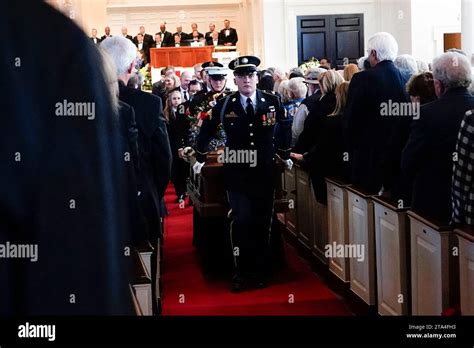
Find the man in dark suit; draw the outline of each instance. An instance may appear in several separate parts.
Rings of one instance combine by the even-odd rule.
[[[139,51],[142,50],[145,54],[145,55],[147,62],[150,62],[150,48],[153,46],[151,46],[146,42],[144,40],[144,36],[140,33],[138,34],[137,35],[137,41],[136,46]]]
[[[376,194],[391,190],[398,191],[399,158],[408,134],[405,134],[411,120],[410,115],[382,114],[382,107],[391,103],[398,105],[406,104],[408,99],[405,89],[405,78],[395,66],[393,62],[397,55],[398,45],[393,36],[387,33],[377,33],[369,39],[368,45],[370,54],[369,58],[373,68],[354,75],[349,86],[348,98],[344,121],[346,137],[350,147],[351,183],[372,194]]]
[[[223,45],[223,43],[220,38],[220,34],[216,31],[215,31],[211,33],[210,41],[206,41],[207,46],[208,45],[217,46]]]
[[[197,23],[192,23],[191,27],[192,29],[191,33],[189,34],[188,35],[188,39],[195,39],[199,40],[205,37],[204,36],[204,35],[198,31],[198,27]]]
[[[471,82],[471,69],[468,59],[463,55],[448,51],[433,60],[433,74],[435,86],[435,91],[439,99],[421,106],[419,118],[413,121],[409,138],[402,155],[402,171],[413,185],[412,209],[430,218],[434,218],[442,224],[450,223],[452,209],[451,190],[454,163],[457,159],[456,144],[461,123],[466,112],[474,107],[474,98],[467,89]]]
[[[220,32],[220,36],[219,38],[223,45],[228,46],[234,46],[236,45],[238,41],[238,37],[236,29],[230,27],[230,21],[226,19],[225,21],[224,19],[224,27]]]
[[[103,43],[104,48],[111,56],[117,66],[120,94],[120,99],[134,108],[138,127],[139,161],[142,177],[138,179],[141,187],[141,201],[152,233],[151,240],[156,241],[160,228],[160,214],[159,210],[164,193],[170,177],[171,159],[170,147],[162,111],[162,106],[160,98],[133,88],[125,87],[134,69],[135,53],[135,47],[122,37],[115,37]],[[125,61],[120,52],[127,52],[127,66],[120,66],[121,62]]]
[[[179,36],[180,42],[183,43],[188,39],[188,34],[184,33],[182,30],[182,26],[180,25],[176,27],[177,31],[172,35],[174,39],[172,40],[173,44],[177,43],[176,42],[175,36]]]
[[[0,85],[0,104],[6,117],[2,120],[2,135],[0,139],[0,159],[2,163],[0,187],[0,244],[10,243],[38,246],[37,260],[4,258],[0,262],[0,316],[132,315],[128,269],[131,259],[124,255],[128,237],[132,231],[129,198],[137,193],[131,190],[127,180],[127,168],[131,163],[125,161],[117,115],[109,88],[103,73],[100,54],[91,41],[75,23],[43,1],[32,1],[25,12],[25,3],[15,2],[0,5],[0,30],[5,36],[0,55],[3,77],[10,82]],[[90,113],[77,112],[73,115],[62,112],[58,103],[66,99],[68,103],[79,102],[88,103]],[[23,44],[39,26],[44,34],[27,44]],[[55,74],[50,70],[61,66],[67,60],[69,68]]]
[[[239,292],[246,288],[249,282],[254,282],[258,288],[266,287],[266,278],[268,270],[268,248],[273,209],[275,184],[275,157],[280,156],[290,169],[292,163],[290,157],[291,126],[278,96],[257,90],[257,67],[261,61],[255,56],[243,56],[230,62],[228,67],[234,71],[238,91],[220,100],[212,110],[212,117],[203,121],[196,145],[197,161],[193,168],[195,172],[199,173],[206,159],[206,151],[208,143],[215,133],[219,125],[223,126],[227,137],[225,150],[220,161],[224,164],[224,181],[228,196],[232,218],[231,237],[236,266],[231,291]],[[235,158],[236,153],[244,154],[243,158]],[[226,158],[226,153],[233,157]]]
[[[187,38],[186,34],[182,33],[181,35],[177,34],[174,35],[174,47],[183,47],[190,46],[190,43],[184,38]]]
[[[160,35],[161,39],[161,47],[172,47],[174,43],[174,40],[172,35],[170,32],[166,31],[166,25],[165,23],[161,23],[160,26],[160,31],[156,34]],[[156,44],[156,39],[155,42]]]
[[[96,45],[100,44],[101,40],[101,39],[97,37],[97,29],[93,28],[92,31],[92,36],[90,38],[92,42]]]
[[[214,23],[210,23],[209,26],[209,31],[205,33],[205,35],[204,37],[206,41],[206,45],[213,45],[212,33],[217,31],[215,29],[215,25]]]
[[[110,28],[108,25],[107,28],[106,26],[104,30],[105,32],[105,36],[104,34],[101,38],[101,41],[104,41],[106,38],[111,37],[112,37]]]
[[[139,33],[142,34],[143,38],[143,42],[145,42],[148,48],[152,47],[154,42],[152,35],[148,34],[145,32],[145,28],[144,26],[140,26],[139,29]],[[133,42],[136,46],[138,43],[138,33],[133,39]]]
[[[131,35],[128,35],[128,31],[127,27],[123,26],[121,29],[122,35],[124,37],[127,39],[128,39],[133,42],[133,39]]]

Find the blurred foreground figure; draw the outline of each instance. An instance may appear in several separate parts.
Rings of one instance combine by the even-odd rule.
[[[0,184],[0,315],[119,315],[133,314],[129,299],[128,254],[131,225],[129,196],[135,194],[128,183],[127,174],[132,163],[125,160],[115,105],[102,71],[100,54],[91,41],[74,23],[42,1],[30,2],[26,12],[22,3],[9,2],[0,6],[0,29],[4,36],[0,50],[0,58],[4,83],[0,85],[0,106],[3,117],[0,140],[0,158],[2,178]],[[22,44],[38,26],[47,32],[28,45]]]

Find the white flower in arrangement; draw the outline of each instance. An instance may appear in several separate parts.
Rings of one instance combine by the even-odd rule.
[[[320,65],[319,61],[316,58],[312,57],[310,59],[299,66],[299,67],[302,71],[304,75],[308,69],[313,68],[318,68]]]

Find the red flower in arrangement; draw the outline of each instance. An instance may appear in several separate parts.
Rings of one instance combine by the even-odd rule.
[[[202,110],[199,114],[198,118],[201,120],[204,120],[209,118],[209,116],[208,112],[203,111]]]

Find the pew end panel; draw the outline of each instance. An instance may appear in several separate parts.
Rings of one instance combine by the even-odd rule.
[[[350,287],[353,292],[369,305],[376,305],[375,260],[375,243],[374,220],[374,206],[370,194],[352,186],[347,187],[348,195],[348,209],[349,243],[352,248],[364,248],[362,258],[358,258],[353,256],[350,259]]]
[[[463,226],[455,229],[455,231],[459,245],[459,268],[460,290],[460,310],[462,315],[474,315],[474,226]]]
[[[374,196],[373,198],[375,208],[374,213],[375,218],[376,256],[377,283],[378,313],[381,315],[409,315],[411,301],[409,289],[410,283],[409,263],[410,265],[409,243],[410,239],[409,234],[409,228],[407,212],[408,208],[398,207],[396,202],[393,202],[386,197],[380,196]]]
[[[432,219],[428,219],[412,211],[408,211],[410,222],[411,264],[411,277],[412,311],[412,315],[440,315],[449,307],[457,305],[459,295],[458,282],[456,279],[458,276],[458,258],[453,256],[453,248],[457,246],[457,241],[451,227],[442,224]]]
[[[328,202],[327,208],[328,230],[328,243],[331,245],[345,245],[349,244],[348,210],[348,195],[345,187],[350,185],[332,178],[326,178],[326,182]],[[345,283],[350,283],[350,259],[342,257],[331,257],[328,259],[329,263],[329,270]]]

